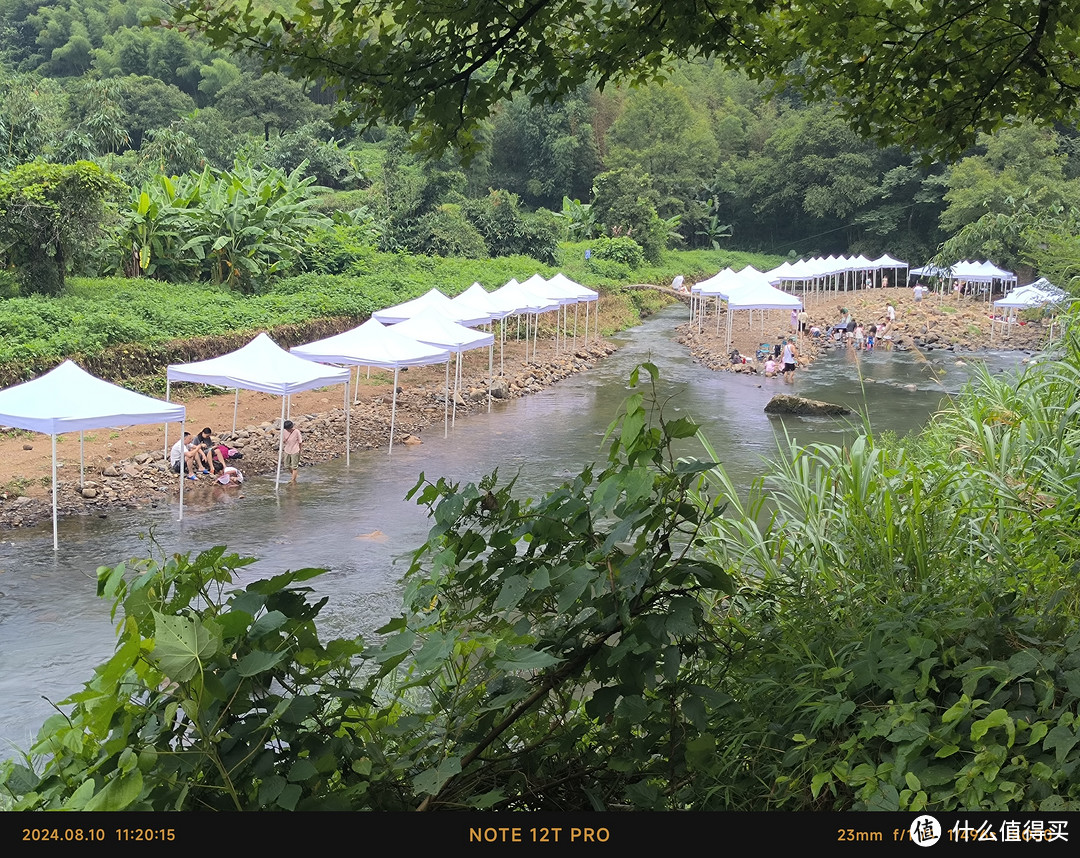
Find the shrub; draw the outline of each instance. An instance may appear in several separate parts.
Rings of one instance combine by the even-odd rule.
[[[642,246],[633,239],[623,236],[611,238],[603,237],[593,242],[591,258],[599,260],[608,260],[616,262],[632,270],[641,266],[644,261],[644,254]]]

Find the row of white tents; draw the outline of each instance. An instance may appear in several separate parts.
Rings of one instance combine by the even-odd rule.
[[[392,452],[398,373],[402,367],[447,363],[447,403],[450,399],[449,364],[451,356],[473,348],[489,347],[489,408],[494,333],[475,330],[469,326],[489,324],[515,315],[525,319],[527,337],[529,320],[533,320],[533,355],[536,348],[536,319],[545,312],[559,313],[556,339],[569,336],[569,306],[575,306],[573,332],[576,348],[578,305],[586,304],[584,337],[588,339],[589,305],[598,301],[598,294],[558,274],[548,281],[536,275],[520,285],[514,280],[490,294],[477,283],[456,300],[433,290],[422,298],[375,314],[392,323],[386,326],[376,318],[342,334],[285,351],[263,333],[242,348],[213,359],[167,367],[167,396],[164,402],[118,387],[93,376],[69,361],[37,379],[0,391],[0,424],[52,436],[52,498],[54,550],[58,548],[57,520],[56,435],[77,431],[80,435],[80,484],[83,470],[82,433],[93,429],[165,423],[165,447],[168,451],[168,425],[186,421],[185,407],[168,401],[174,380],[235,388],[234,426],[240,388],[282,396],[282,424],[291,394],[337,384],[344,385],[347,462],[350,445],[349,391],[352,365],[395,370],[390,447]],[[280,482],[283,437],[279,437],[279,452],[275,486]],[[183,515],[184,473],[180,473],[180,519]],[[598,316],[594,313],[594,329],[599,337]]]
[[[720,301],[726,302],[726,351],[730,351],[734,311],[748,310],[748,325],[753,326],[753,310],[758,310],[761,314],[762,327],[764,331],[764,311],[773,309],[798,310],[804,305],[801,299],[773,286],[769,275],[759,271],[752,266],[747,266],[739,272],[726,268],[714,276],[695,284],[691,289],[691,320],[697,320],[699,332],[702,328],[710,299],[716,301],[716,334],[719,335],[721,314]]]

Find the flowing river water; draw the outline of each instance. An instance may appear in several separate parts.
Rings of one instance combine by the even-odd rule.
[[[874,429],[904,434],[923,425],[947,393],[957,392],[969,378],[971,363],[960,367],[954,354],[936,350],[924,361],[909,353],[881,351],[860,356],[863,385],[852,354],[827,353],[789,385],[777,379],[714,372],[697,365],[672,337],[686,310],[679,305],[663,310],[638,327],[614,337],[621,349],[594,368],[533,396],[497,404],[491,413],[472,414],[443,438],[436,426],[425,432],[423,445],[353,454],[350,467],[340,460],[301,470],[299,486],[283,486],[275,496],[272,477],[248,479],[241,498],[225,489],[191,493],[182,524],[176,521],[176,507],[112,512],[107,518],[83,517],[60,521],[60,551],[52,552],[51,525],[0,533],[0,760],[30,746],[38,725],[53,711],[52,705],[78,689],[111,653],[115,638],[106,603],[96,598],[95,569],[134,557],[197,551],[220,544],[260,560],[241,571],[241,581],[316,565],[331,570],[311,583],[319,594],[330,596],[319,623],[322,636],[365,633],[379,626],[400,609],[400,579],[409,552],[423,542],[429,526],[423,510],[403,498],[421,474],[473,482],[497,467],[503,479],[519,474],[518,489],[534,495],[553,488],[602,456],[600,440],[626,394],[630,370],[647,359],[658,365],[669,414],[689,414],[700,422],[736,486],[748,486],[762,471],[784,431],[799,442],[840,442],[853,436],[858,418],[769,418],[762,408],[779,391],[842,404],[868,413]],[[982,353],[978,357],[994,371],[1017,367],[1023,354]]]

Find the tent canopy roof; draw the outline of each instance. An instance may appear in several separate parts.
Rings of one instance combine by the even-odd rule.
[[[0,424],[48,434],[53,434],[109,427],[184,421],[186,411],[184,406],[157,400],[111,384],[88,373],[69,360],[37,379],[0,391]]]
[[[412,318],[391,327],[390,330],[418,341],[457,353],[494,344],[494,335],[474,330],[446,319],[436,310],[430,308]]]
[[[185,381],[258,391],[279,395],[287,395],[330,385],[348,383],[351,371],[320,365],[288,353],[271,340],[265,332],[240,349],[213,359],[191,363],[169,365],[166,377],[171,381]]]
[[[373,318],[358,327],[334,336],[292,348],[290,353],[311,361],[382,367],[393,369],[409,366],[419,366],[448,361],[450,356],[447,350],[422,343],[389,329]]]

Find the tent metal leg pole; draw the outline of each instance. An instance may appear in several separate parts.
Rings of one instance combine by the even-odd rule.
[[[57,470],[56,435],[52,434],[51,438],[52,446],[52,513],[53,535],[53,547],[54,551],[58,551],[58,514],[57,491]]]
[[[277,471],[275,481],[275,492],[277,492],[280,484],[280,480],[282,464],[283,450],[284,424],[285,418],[287,397],[283,396],[282,399],[281,425],[279,428],[279,452],[277,466]]]
[[[237,418],[238,408],[238,404],[239,388],[235,388],[234,405],[234,410],[232,428],[232,434],[235,435],[236,429]]]
[[[349,381],[345,381],[345,400],[346,422],[346,462],[347,466],[351,465],[351,413],[349,405]],[[395,380],[395,397],[396,395],[396,378]]]
[[[80,489],[84,486],[85,482],[84,471],[84,434],[83,430],[80,430]]]
[[[450,359],[448,358],[446,365],[444,388],[444,438],[448,437],[449,419],[449,400],[450,396],[449,381],[449,373]]]
[[[392,455],[396,417],[396,402],[399,368],[395,366],[394,377],[394,387],[392,395],[392,409],[389,448],[388,454]]]
[[[455,370],[455,383],[453,399],[451,427],[456,426],[456,401],[460,387],[461,371],[461,351],[456,353]]]
[[[178,522],[183,522],[183,511],[184,489],[185,482],[187,461],[182,446],[179,473],[179,499]],[[180,429],[180,436],[182,440],[186,423],[182,422]]]
[[[576,352],[577,347],[576,343],[577,337],[578,320],[579,316],[579,303],[575,303],[575,318],[573,330],[573,351]]]
[[[164,435],[165,439],[164,444],[164,456],[167,458],[169,454],[168,433],[168,423],[164,423]],[[171,381],[167,377],[166,403],[170,401]],[[183,437],[181,433],[181,439]]]
[[[494,343],[489,345],[489,382],[487,399],[488,403],[488,413],[491,413],[492,403],[493,369],[493,351]]]

